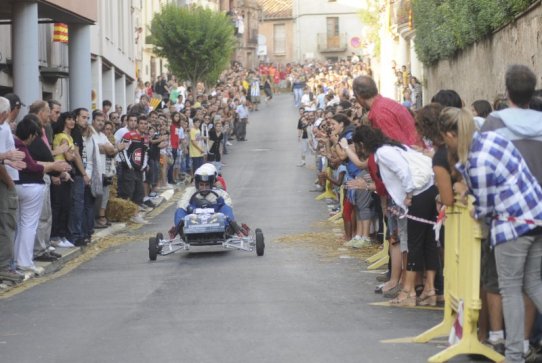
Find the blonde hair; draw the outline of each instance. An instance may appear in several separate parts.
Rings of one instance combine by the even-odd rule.
[[[455,155],[461,164],[465,164],[467,160],[469,151],[472,141],[473,135],[476,129],[472,114],[468,109],[464,108],[446,107],[441,112],[439,116],[439,126],[441,133],[451,132],[456,134],[458,140],[457,151],[457,155]]]

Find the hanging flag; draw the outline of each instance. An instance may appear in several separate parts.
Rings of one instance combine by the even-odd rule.
[[[69,40],[68,33],[68,25],[64,23],[55,23],[54,25],[53,42],[69,43],[68,42],[68,38]]]

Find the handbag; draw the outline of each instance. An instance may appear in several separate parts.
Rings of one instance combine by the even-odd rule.
[[[93,166],[90,186],[92,195],[96,198],[103,196],[103,184],[102,175],[99,171],[97,165],[98,165],[97,156],[97,149],[98,147],[94,138],[91,136],[93,144],[93,152],[92,154]]]
[[[415,189],[420,189],[429,183],[434,174],[432,167],[432,159],[424,154],[413,149],[408,148],[403,154],[408,162],[409,169],[411,173],[412,178]]]

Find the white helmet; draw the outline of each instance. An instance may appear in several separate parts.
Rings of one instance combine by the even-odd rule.
[[[210,187],[212,189],[216,181],[217,175],[217,171],[214,165],[210,163],[206,163],[199,167],[195,172],[194,176],[196,189],[200,190],[199,189],[199,182],[208,182]]]

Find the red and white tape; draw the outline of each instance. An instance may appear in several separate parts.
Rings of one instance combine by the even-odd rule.
[[[433,225],[433,229],[435,232],[435,240],[439,240],[441,228],[445,220],[446,216],[446,206],[443,205],[439,211],[436,221],[428,220],[420,217],[414,216],[408,214],[402,213],[402,209],[395,207],[388,207],[388,211],[389,211],[394,215],[400,218],[405,218],[422,223]]]

